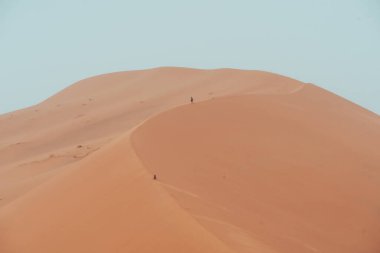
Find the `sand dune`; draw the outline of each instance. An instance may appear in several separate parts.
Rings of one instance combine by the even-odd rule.
[[[379,116],[313,85],[265,72],[226,69],[209,71],[179,68],[159,68],[150,70],[114,73],[95,77],[80,81],[36,106],[0,116],[0,252],[239,252],[364,252],[375,253],[380,251],[380,190],[379,157],[380,141],[380,121]],[[189,104],[189,96],[195,97],[196,103]],[[158,181],[152,180],[152,174],[158,174]]]

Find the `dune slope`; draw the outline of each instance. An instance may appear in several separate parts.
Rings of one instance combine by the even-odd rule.
[[[133,135],[132,139],[138,155],[150,171],[159,175],[161,185],[168,190],[185,209],[205,227],[238,252],[256,252],[258,242],[277,252],[329,252],[333,253],[380,252],[380,155],[380,137],[379,118],[334,95],[310,85],[291,95],[248,95],[223,98],[183,107],[164,113],[142,125]]]
[[[1,237],[0,252],[29,252],[33,253],[54,252],[183,252],[232,252],[212,234],[201,226],[177,205],[175,201],[153,181],[151,177],[139,162],[129,144],[129,136],[121,140],[106,147],[95,156],[90,159],[85,159],[80,162],[67,168],[63,173],[9,205],[3,207],[0,211],[0,233]]]

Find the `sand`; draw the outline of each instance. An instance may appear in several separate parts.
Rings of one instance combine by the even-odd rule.
[[[159,68],[148,70],[114,73],[95,77],[80,81],[38,105],[0,116],[0,252],[274,252],[362,252],[375,253],[380,251],[380,155],[380,121],[379,116],[316,86],[266,72],[225,69],[215,70],[200,70],[180,68]],[[190,104],[190,96],[195,97],[195,104]],[[152,180],[153,174],[158,174],[158,180]]]

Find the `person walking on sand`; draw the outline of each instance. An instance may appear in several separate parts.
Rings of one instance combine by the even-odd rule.
[[[194,101],[193,97],[190,98],[191,103],[195,102]]]
[[[153,180],[157,180],[157,175],[155,174],[154,173]]]

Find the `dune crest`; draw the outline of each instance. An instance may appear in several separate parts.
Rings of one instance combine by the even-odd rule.
[[[124,133],[151,116],[177,106],[189,103],[190,96],[194,97],[197,102],[228,95],[245,94],[249,92],[261,93],[267,91],[282,93],[290,92],[300,86],[301,82],[285,77],[260,71],[246,71],[227,69],[209,71],[183,68],[158,68],[148,70],[121,72],[102,75],[86,79],[78,82],[41,103],[35,106],[0,116],[0,188],[1,196],[0,207],[16,199],[61,171],[67,165],[75,162]],[[32,174],[29,165],[39,161],[47,161],[39,166],[35,165]],[[25,179],[26,174],[30,175]]]

